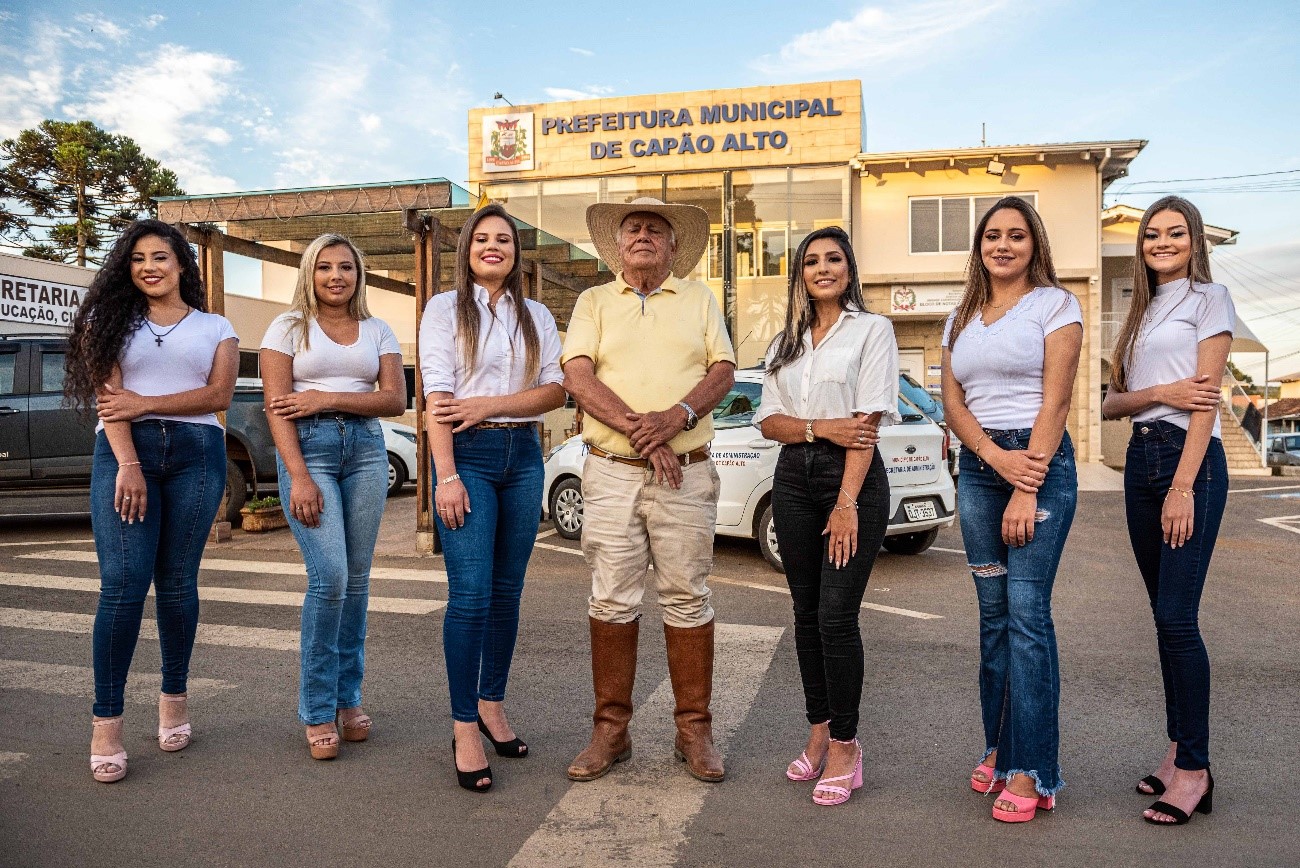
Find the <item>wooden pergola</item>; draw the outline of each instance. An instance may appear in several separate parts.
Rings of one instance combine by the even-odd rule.
[[[301,266],[301,250],[313,239],[327,232],[349,236],[367,259],[366,285],[412,297],[416,333],[427,301],[434,294],[450,288],[460,230],[473,212],[468,192],[443,178],[403,182],[161,198],[158,202],[158,219],[177,226],[197,248],[211,312],[225,313],[224,252],[293,268]],[[522,264],[528,296],[548,306],[561,329],[565,329],[577,293],[604,280],[598,261],[581,250],[538,229],[520,224]],[[432,518],[429,473],[417,472],[417,549],[436,552],[439,547]],[[424,400],[419,367],[415,365],[417,449],[422,461],[428,453],[424,419]]]

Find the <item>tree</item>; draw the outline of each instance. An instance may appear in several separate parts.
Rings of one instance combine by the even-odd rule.
[[[174,173],[143,153],[138,144],[127,136],[108,133],[89,121],[66,122],[45,119],[37,128],[25,130],[0,145],[0,240],[23,251],[23,255],[65,262],[74,259],[80,265],[101,260],[96,254],[110,245],[114,236],[137,217],[157,215],[152,197],[184,194]]]
[[[1243,386],[1244,391],[1250,393],[1254,385],[1253,380],[1250,376],[1242,371],[1230,360],[1226,363],[1229,371]]]

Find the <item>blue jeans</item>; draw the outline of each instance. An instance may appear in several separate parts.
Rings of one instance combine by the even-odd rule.
[[[962,450],[958,492],[962,534],[979,601],[981,658],[979,683],[986,744],[985,757],[996,749],[995,779],[1008,779],[1019,772],[1032,778],[1040,795],[1052,795],[1063,786],[1059,764],[1059,674],[1056,637],[1051,612],[1051,595],[1057,569],[1076,508],[1077,484],[1074,450],[1067,433],[1049,463],[1048,474],[1036,497],[1037,513],[1033,539],[1021,548],[1005,545],[1001,532],[1003,515],[1014,489],[971,449]],[[986,431],[990,440],[1005,450],[1027,449],[1031,430]]]
[[[301,420],[295,423],[300,447],[311,478],[320,490],[324,501],[319,527],[309,528],[289,515],[289,524],[303,556],[309,581],[301,618],[301,675],[298,717],[306,726],[334,721],[337,709],[359,707],[361,701],[370,571],[387,493],[387,455],[378,419],[323,419]],[[281,502],[288,505],[291,487],[287,469],[277,453],[278,481]]]
[[[101,577],[101,589],[92,637],[95,690],[94,714],[103,718],[123,714],[123,693],[140,628],[145,599],[152,583],[156,594],[156,614],[162,663],[162,693],[184,693],[199,615],[198,571],[205,544],[225,488],[226,453],[223,430],[217,426],[165,420],[148,420],[131,423],[131,433],[147,486],[145,518],[128,525],[114,508],[118,463],[102,430],[97,436],[93,460],[90,501],[93,532]]]
[[[520,601],[527,567],[540,521],[544,472],[537,431],[531,428],[471,429],[454,435],[453,447],[456,469],[469,497],[470,508],[461,527],[451,531],[433,511],[443,546],[449,584],[448,603],[444,620],[443,641],[453,720],[472,723],[478,719],[478,700],[503,702],[517,635]]]
[[[1168,738],[1177,744],[1175,766],[1193,771],[1209,767],[1209,707],[1210,679],[1209,658],[1199,630],[1198,614],[1200,599],[1227,499],[1228,480],[1226,459],[1221,440],[1212,437],[1193,484],[1194,517],[1192,537],[1176,550],[1163,541],[1161,511],[1183,451],[1187,431],[1167,421],[1136,422],[1127,452],[1125,470],[1125,502],[1130,541],[1150,599],[1156,627],[1158,651],[1164,687]]]
[[[822,535],[840,493],[845,463],[845,449],[825,441],[809,444],[783,445],[774,474],[772,500],[775,529],[793,605],[796,650],[804,693],[807,719],[810,724],[829,723],[831,737],[844,742],[856,738],[864,671],[864,656],[859,623],[862,599],[888,524],[890,500],[888,478],[880,454],[877,450],[858,494],[858,549],[841,569],[829,562],[828,536]]]

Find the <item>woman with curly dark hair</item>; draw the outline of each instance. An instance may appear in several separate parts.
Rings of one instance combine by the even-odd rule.
[[[140,629],[145,597],[153,584],[162,664],[158,739],[162,751],[181,751],[192,740],[185,687],[198,619],[197,576],[204,543],[225,489],[224,433],[215,413],[230,406],[238,367],[238,338],[226,318],[208,313],[194,251],[176,229],[158,220],[141,220],[130,225],[118,239],[95,278],[74,321],[67,364],[66,392],[83,409],[95,408],[99,418],[91,484],[92,524],[101,576],[101,591],[93,633],[95,693],[91,767],[95,780],[109,783],[125,777],[127,757],[121,736],[125,682]]]

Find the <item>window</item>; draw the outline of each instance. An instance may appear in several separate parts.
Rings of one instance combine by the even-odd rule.
[[[239,355],[239,365],[237,377],[242,378],[250,378],[254,379],[260,377],[260,359],[259,352],[255,350],[240,350]]]
[[[1003,196],[999,195],[914,198],[910,200],[911,254],[935,253],[965,253],[970,250],[974,228],[984,216]],[[1032,206],[1037,208],[1037,193],[1017,193]]]
[[[39,391],[43,393],[62,393],[65,374],[65,364],[66,354],[62,352],[41,352],[40,386]]]
[[[16,351],[7,353],[0,353],[0,395],[12,395],[15,389]]]

